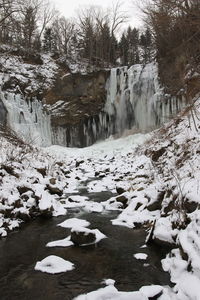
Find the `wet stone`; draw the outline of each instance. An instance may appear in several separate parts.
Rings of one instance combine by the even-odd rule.
[[[71,234],[71,240],[74,244],[78,246],[87,244],[91,244],[91,243],[95,242],[96,238],[96,235],[95,234],[91,232],[88,233],[84,232],[75,230],[77,231],[73,231],[72,229]]]

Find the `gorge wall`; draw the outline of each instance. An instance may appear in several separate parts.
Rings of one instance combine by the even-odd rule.
[[[96,137],[93,136],[92,123],[90,127],[91,119],[97,117],[103,108],[106,98],[106,90],[105,88],[107,80],[109,76],[109,71],[102,71],[104,70],[86,74],[78,74],[80,73],[72,74],[68,73],[61,77],[58,77],[54,84],[53,88],[49,90],[45,96],[45,101],[51,116],[52,136],[52,140],[53,144],[82,147],[91,144],[96,141]],[[85,132],[85,128],[88,128],[88,133]]]
[[[48,55],[43,55],[39,65],[22,62],[20,57],[14,56],[8,58],[1,56],[0,61],[4,69],[0,73],[0,122],[7,125],[29,142],[42,146],[47,146],[54,144],[72,147],[84,147],[90,145],[99,140],[107,138],[111,135],[121,136],[128,130],[135,132],[148,132],[158,127],[178,112],[185,104],[184,97],[180,95],[175,97],[165,94],[159,84],[158,77],[157,65],[152,63],[145,66],[137,65],[130,67],[120,67],[109,70],[101,70],[90,73],[71,73],[67,68],[62,68]]]
[[[145,66],[139,65],[135,65],[129,68],[125,67],[113,68],[110,72],[110,76],[106,73],[93,74],[81,77],[75,76],[67,76],[62,83],[57,85],[57,97],[61,97],[58,87],[62,87],[61,89],[62,99],[67,99],[64,101],[58,101],[51,107],[53,134],[53,144],[58,144],[73,147],[82,147],[90,145],[96,141],[105,139],[112,135],[120,136],[130,129],[134,132],[148,132],[158,127],[178,112],[184,104],[184,97],[180,95],[175,97],[165,94],[159,84],[158,79],[157,65],[152,63]],[[74,84],[75,88],[71,88]],[[55,96],[51,97],[55,100]]]

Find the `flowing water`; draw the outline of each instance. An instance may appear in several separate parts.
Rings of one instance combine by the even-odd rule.
[[[65,216],[55,218],[47,220],[41,219],[37,219],[25,225],[18,231],[12,233],[6,238],[0,240],[0,300],[46,300],[69,300],[80,294],[88,292],[103,287],[102,280],[110,278],[116,281],[116,287],[122,291],[134,291],[144,285],[156,284],[165,285],[169,285],[169,279],[168,274],[162,271],[160,261],[166,254],[163,249],[155,246],[149,246],[145,248],[141,248],[144,244],[146,232],[140,229],[135,230],[124,227],[112,226],[110,220],[117,216],[117,212],[112,212],[104,214],[87,213],[78,209],[74,209]],[[80,247],[75,246],[63,248],[58,247],[50,248],[44,247],[48,242],[64,238],[70,234],[69,229],[62,228],[55,225],[70,217],[78,217],[88,220],[91,224],[90,228],[97,228],[108,237],[95,245]],[[70,261],[75,264],[75,270],[54,275],[35,271],[34,267],[37,262],[49,255],[56,255]],[[111,195],[104,193],[91,194],[92,199],[98,201],[106,200]],[[132,255],[140,252],[148,254],[148,258],[146,261],[136,260]]]

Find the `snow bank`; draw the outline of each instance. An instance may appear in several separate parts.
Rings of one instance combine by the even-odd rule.
[[[168,290],[160,286],[148,286],[142,287],[139,291],[131,292],[122,292],[118,291],[112,284],[108,286],[92,292],[87,294],[81,295],[73,299],[76,300],[110,300],[108,299],[117,300],[149,300],[150,298],[157,297],[155,298],[156,300],[159,296],[159,299],[164,300],[172,300],[172,299]]]

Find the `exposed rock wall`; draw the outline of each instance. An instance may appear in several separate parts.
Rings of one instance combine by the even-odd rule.
[[[104,106],[106,99],[106,83],[110,73],[110,71],[100,71],[87,74],[71,74],[69,73],[61,77],[58,77],[54,84],[53,88],[49,90],[45,96],[45,101],[51,114],[52,134],[53,144],[58,144],[70,146],[75,146],[79,147],[89,145],[96,141],[96,137],[91,130],[87,134],[84,132],[95,116],[98,117]]]
[[[139,65],[135,65],[129,68],[125,67],[113,68],[109,74],[105,72],[100,72],[84,76],[76,74],[65,76],[56,82],[55,88],[47,94],[47,104],[54,104],[50,108],[52,116],[53,138],[53,143],[71,147],[83,147],[91,145],[98,140],[102,140],[112,135],[121,136],[127,130],[133,130],[136,132],[148,132],[160,126],[179,111],[184,105],[184,96],[174,97],[164,94],[163,89],[159,84],[157,66],[154,62],[145,66]]]
[[[157,65],[153,63],[145,66],[137,65],[130,67],[120,67],[109,70],[100,70],[89,73],[77,69],[78,73],[73,73],[66,65],[62,65],[48,54],[41,55],[40,60],[25,61],[19,53],[12,53],[7,54],[4,51],[0,57],[0,106],[0,119],[27,141],[43,146],[54,144],[72,147],[83,147],[88,146],[99,140],[105,139],[112,135],[122,136],[126,130],[141,132],[151,131],[167,121],[181,109],[184,103],[184,97],[173,97],[164,94],[163,89],[159,86]]]

